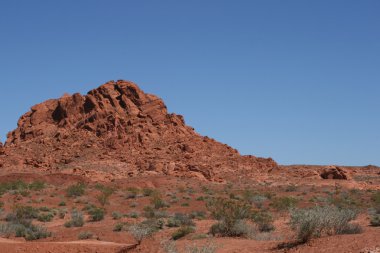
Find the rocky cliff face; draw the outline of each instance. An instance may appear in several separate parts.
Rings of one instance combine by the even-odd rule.
[[[164,102],[156,96],[144,93],[135,83],[124,81],[111,82],[105,84],[83,96],[80,94],[66,95],[58,99],[49,100],[32,107],[30,111],[20,118],[17,129],[9,133],[4,147],[0,146],[0,165],[4,168],[29,169],[34,168],[50,171],[68,171],[89,176],[96,172],[101,173],[110,178],[151,174],[161,174],[191,177],[219,181],[230,174],[233,175],[238,170],[247,174],[257,171],[274,169],[278,165],[271,159],[258,158],[251,156],[242,156],[235,150],[230,147],[207,137],[203,137],[196,133],[193,128],[186,125],[182,116],[168,113]]]

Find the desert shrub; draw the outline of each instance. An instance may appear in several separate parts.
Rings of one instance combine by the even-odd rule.
[[[322,207],[318,206],[313,208],[305,209],[291,210],[291,220],[290,222],[292,229],[296,231],[298,240],[303,243],[308,241],[312,238],[320,237],[324,235],[341,234],[354,231],[360,232],[358,227],[354,228],[353,225],[349,225],[349,222],[355,219],[357,215],[355,211],[347,209],[339,209],[333,206],[328,206]]]
[[[142,192],[144,196],[152,196],[155,192],[155,190],[150,188],[146,188],[142,189]]]
[[[275,228],[273,224],[273,219],[272,215],[268,212],[262,211],[257,211],[252,214],[252,219],[257,225],[260,232],[270,232],[274,230],[275,230]]]
[[[116,211],[112,212],[112,217],[114,220],[118,220],[122,218],[124,216],[119,212]]]
[[[353,207],[357,208],[361,208],[362,206],[361,197],[357,194],[350,192],[342,192],[340,191],[334,195],[330,195],[327,199],[329,204],[333,205],[339,208],[353,208]]]
[[[52,234],[46,230],[48,229],[41,226],[37,226],[32,224],[30,217],[35,217],[31,216],[29,212],[23,213],[30,208],[23,209],[25,208],[19,208],[17,214],[17,212],[7,216],[7,223],[0,225],[0,235],[8,237],[14,235],[17,237],[23,237],[27,240],[35,240],[48,237]]]
[[[177,240],[183,237],[184,237],[189,234],[194,232],[195,231],[193,227],[189,226],[183,226],[181,227],[172,234],[172,238],[173,240]]]
[[[100,221],[104,219],[105,212],[104,209],[96,207],[89,209],[88,211],[89,216],[90,214],[91,220],[91,221],[95,222]]]
[[[247,223],[246,220],[236,220],[238,221],[234,222],[232,226],[227,225],[227,223],[223,221],[217,223],[211,226],[210,231],[210,233],[214,236],[219,235],[233,237],[242,237],[251,238],[254,234],[255,232],[254,227]]]
[[[14,208],[13,213],[8,214],[6,219],[7,221],[20,220],[27,220],[34,219],[38,218],[39,212],[39,210],[30,206],[17,206],[15,207]]]
[[[184,248],[186,248],[186,253],[215,253],[218,248],[215,244],[211,242],[207,242],[206,244],[202,245],[188,245]]]
[[[139,213],[137,212],[132,212],[127,215],[127,216],[131,218],[134,218],[135,219],[139,217]]]
[[[164,218],[168,217],[168,216],[167,212],[154,209],[152,206],[145,206],[143,210],[143,216],[149,219],[156,218]]]
[[[124,225],[126,224],[122,223],[119,223],[115,224],[115,225],[113,229],[114,232],[119,232],[123,231]]]
[[[71,220],[65,223],[65,227],[69,228],[72,227],[83,227],[84,223],[84,221],[83,214],[80,212],[76,210],[73,210],[71,214]]]
[[[91,232],[87,231],[84,231],[79,233],[78,238],[80,240],[86,240],[91,239],[93,238],[93,234]]]
[[[219,223],[213,225],[210,232],[214,235],[219,234],[225,236],[233,236],[231,237],[240,236],[246,236],[236,229],[242,224],[246,222],[243,220],[250,217],[252,213],[250,205],[244,202],[242,202],[220,198],[211,200],[207,203],[207,207],[213,217],[219,221]]]
[[[46,238],[51,236],[51,233],[45,228],[41,226],[38,226],[31,224],[28,226],[24,226],[26,225],[19,226],[16,230],[16,237],[23,237],[27,240],[29,241],[41,239]]]
[[[250,202],[256,206],[257,208],[261,209],[266,201],[268,200],[268,198],[264,196],[260,195],[255,195],[250,198]]]
[[[64,219],[67,213],[67,209],[66,208],[62,208],[58,210],[58,216],[60,219]]]
[[[153,208],[158,209],[168,207],[168,205],[158,194],[154,194],[151,199],[151,204],[155,207]]]
[[[161,241],[161,245],[165,253],[178,253],[178,249],[177,249],[175,241],[171,240],[166,240],[162,242]]]
[[[48,222],[52,221],[53,217],[54,219],[55,214],[52,212],[47,212],[49,213],[45,213],[39,214],[39,215],[37,219],[39,220],[37,221],[44,222]]]
[[[69,186],[66,191],[67,196],[70,197],[79,197],[83,195],[84,195],[86,187],[87,186],[83,183],[77,183],[77,184]]]
[[[207,214],[203,211],[194,211],[190,213],[189,218],[192,219],[198,219],[200,220],[205,219],[206,215]]]
[[[63,207],[61,206],[66,206],[66,202],[62,201],[57,205],[59,206]]]
[[[380,190],[379,190],[375,192],[374,192],[371,197],[372,201],[375,203],[380,204]]]
[[[29,185],[29,189],[35,191],[40,191],[44,189],[45,189],[46,185],[45,182],[41,181],[35,181],[30,184]]]
[[[299,188],[295,185],[293,184],[289,184],[291,185],[286,186],[285,191],[288,192],[293,192],[297,191],[297,188]]]
[[[128,231],[130,232],[137,242],[139,246],[141,244],[142,240],[151,236],[157,231],[157,228],[156,227],[151,225],[152,224],[144,223],[138,223],[140,224],[135,224],[128,227]]]
[[[169,218],[167,222],[167,226],[169,227],[173,227],[190,226],[195,226],[195,224],[189,216],[184,214],[178,213],[177,212],[174,216],[174,217]]]
[[[98,184],[94,187],[100,191],[100,193],[97,197],[97,199],[102,206],[105,206],[108,202],[109,197],[114,193],[114,189],[107,187],[103,185]]]
[[[380,213],[376,213],[378,214],[374,214],[370,216],[370,222],[371,226],[378,227],[380,226]]]
[[[292,197],[277,197],[272,200],[271,206],[275,209],[279,211],[285,211],[296,206],[298,202],[298,201],[296,198]]]

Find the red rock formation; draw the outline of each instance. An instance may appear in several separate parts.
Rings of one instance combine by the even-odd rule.
[[[320,175],[322,179],[333,179],[344,180],[348,180],[348,176],[346,171],[336,166],[330,166],[326,168],[325,168],[321,174]]]
[[[79,173],[90,176],[93,171],[103,172],[112,178],[150,174],[167,174],[172,175],[204,178],[208,180],[219,180],[229,174],[234,175],[237,169],[247,174],[259,170],[269,170],[278,166],[272,159],[257,158],[253,156],[242,156],[235,150],[230,147],[207,137],[203,137],[196,133],[193,128],[186,126],[182,116],[168,113],[165,105],[161,99],[153,95],[147,94],[140,90],[138,86],[132,82],[120,81],[115,82],[111,81],[91,91],[85,97],[77,93],[71,96],[65,95],[59,99],[52,99],[32,107],[30,111],[21,117],[18,123],[18,128],[8,134],[5,148],[10,155],[1,162],[7,167],[18,166],[24,168],[42,168],[50,170],[58,170],[73,169],[73,173]]]

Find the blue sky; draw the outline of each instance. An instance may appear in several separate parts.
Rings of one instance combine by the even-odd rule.
[[[184,115],[187,123],[203,134],[235,147],[243,154],[272,157],[281,164],[338,164],[355,165],[380,164],[380,0],[320,0],[316,1],[294,0],[241,0],[237,1],[209,0],[180,1],[176,0],[147,1],[111,0],[75,0],[55,1],[45,0],[25,1],[1,1],[0,6],[0,135],[3,142],[7,132],[15,128],[18,118],[33,105],[47,99],[59,97],[65,93],[86,92],[109,80],[125,79],[134,81],[147,92],[156,94],[164,99],[170,111]]]

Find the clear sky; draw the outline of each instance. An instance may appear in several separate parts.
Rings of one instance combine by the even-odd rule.
[[[125,79],[135,81],[143,90],[163,97],[170,111],[185,115],[186,122],[199,132],[235,147],[243,154],[272,157],[281,164],[338,164],[355,165],[380,164],[380,0],[320,0],[316,1],[298,0],[193,0],[189,1],[171,0],[68,0],[62,1],[40,0],[20,0],[16,1],[0,1],[0,134],[3,141],[7,132],[15,128],[18,118],[33,105],[50,98],[57,98],[65,93],[86,92],[109,80]]]

